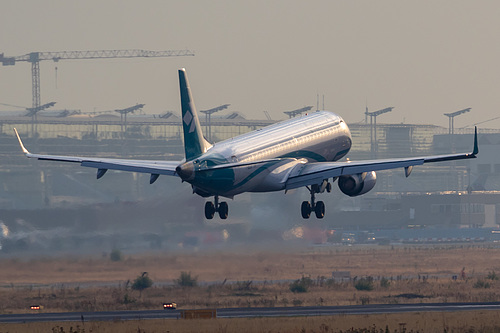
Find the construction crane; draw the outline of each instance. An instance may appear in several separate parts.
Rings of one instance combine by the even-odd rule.
[[[50,52],[33,52],[23,55],[11,57],[7,57],[2,53],[0,53],[0,61],[3,66],[11,66],[21,61],[26,62],[30,62],[32,65],[32,108],[36,110],[40,107],[41,102],[40,93],[40,71],[39,67],[40,61],[47,60],[51,60],[57,63],[59,60],[86,59],[124,58],[147,57],[161,57],[184,56],[194,56],[194,53],[188,50],[151,51],[145,50],[134,49],[130,50],[108,50],[86,51],[72,51]]]

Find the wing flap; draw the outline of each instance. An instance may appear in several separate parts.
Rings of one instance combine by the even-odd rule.
[[[325,179],[348,175],[374,171],[387,170],[397,168],[404,168],[407,178],[411,172],[413,166],[420,165],[427,163],[450,161],[474,158],[479,153],[477,135],[477,126],[475,129],[473,151],[469,153],[451,154],[399,159],[389,159],[371,160],[351,162],[322,162],[308,163],[296,166],[289,175],[285,187],[287,190],[315,184],[319,184]]]
[[[291,189],[320,183],[325,179],[339,177],[339,176],[355,174],[372,171],[377,171],[398,168],[404,168],[417,165],[421,165],[425,162],[424,158],[412,158],[410,159],[398,159],[376,160],[372,160],[353,162],[318,162],[305,164],[298,173],[292,172],[286,183],[286,189]]]
[[[107,169],[124,171],[144,173],[149,173],[153,174],[175,176],[175,169],[179,162],[171,162],[153,161],[149,162],[143,161],[135,161],[115,159],[107,159],[99,161],[91,160],[85,160],[81,162],[81,166],[86,167],[90,167],[100,169]]]
[[[144,173],[148,173],[162,175],[177,176],[175,169],[182,161],[165,161],[143,160],[114,159],[110,158],[93,158],[87,157],[65,156],[54,155],[34,154],[30,153],[25,147],[16,129],[14,129],[23,153],[29,158],[35,158],[39,160],[76,163],[80,163],[81,166],[95,168],[103,170],[109,170],[107,169]]]
[[[371,160],[352,162],[322,162],[308,163],[300,167],[297,172],[292,172],[289,177],[286,184],[286,189],[291,189],[320,183],[325,179],[367,172],[393,169],[398,168],[405,168],[405,174],[409,176],[408,168],[426,163],[449,161],[464,159],[474,158],[477,156],[472,153],[466,154],[457,154],[430,156],[402,159],[393,159]]]

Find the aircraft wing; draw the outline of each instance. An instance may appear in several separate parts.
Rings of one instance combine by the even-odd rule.
[[[314,184],[319,184],[325,179],[347,175],[351,175],[360,173],[398,168],[404,168],[406,177],[410,176],[413,166],[420,165],[427,163],[448,161],[475,158],[479,151],[477,141],[477,129],[476,127],[474,138],[474,145],[473,152],[469,153],[440,155],[397,159],[384,159],[374,160],[338,162],[321,162],[307,163],[297,166],[289,175],[285,187],[287,190]]]
[[[20,145],[23,151],[28,158],[35,158],[39,160],[43,160],[78,163],[82,166],[96,168],[98,169],[97,178],[101,178],[108,169],[144,173],[149,173],[152,175],[151,182],[153,182],[161,175],[177,176],[175,169],[182,161],[165,161],[143,160],[135,160],[88,157],[62,156],[52,155],[32,154],[25,148],[16,129],[14,129]]]

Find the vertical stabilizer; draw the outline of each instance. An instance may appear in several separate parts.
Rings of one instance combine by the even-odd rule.
[[[204,139],[192,95],[185,69],[179,69],[179,80],[181,101],[182,117],[184,138],[185,156],[186,160],[190,160],[195,158],[206,152],[211,145]]]

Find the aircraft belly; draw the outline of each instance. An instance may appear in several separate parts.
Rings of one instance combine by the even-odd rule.
[[[245,192],[252,192],[262,184],[266,178],[269,173],[269,169],[264,165],[260,165],[249,168],[236,168],[235,173],[235,180],[234,187],[230,193],[234,195],[239,194]]]
[[[235,176],[234,188],[228,192],[232,195],[239,194],[245,192],[278,191],[284,189],[286,179],[283,179],[283,172],[281,166],[284,164],[288,164],[288,162],[274,163],[267,163],[262,165],[258,165],[234,168]]]
[[[295,160],[284,161],[275,165],[268,169],[269,171],[266,175],[264,179],[253,187],[249,192],[264,192],[277,191],[284,190],[289,175],[294,168],[297,164],[301,164],[301,161],[293,159]]]
[[[289,159],[278,162],[274,162],[236,167],[228,169],[208,171],[202,173],[203,175],[198,176],[191,182],[193,185],[210,193],[219,195],[229,197],[245,192],[279,191],[284,189],[287,178],[293,167],[301,162],[294,159]]]

